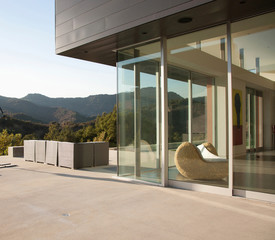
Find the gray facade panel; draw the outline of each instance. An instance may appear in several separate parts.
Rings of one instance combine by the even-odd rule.
[[[73,19],[69,20],[66,22],[57,26],[56,29],[56,37],[58,37],[62,35],[73,31]]]
[[[59,0],[57,1],[56,2],[56,14],[61,12],[67,9],[72,7],[76,4],[81,2],[82,1],[84,0]]]
[[[155,0],[148,0],[135,5],[128,8],[123,11],[116,13],[110,16],[106,19],[106,26],[107,30],[119,26],[147,17],[151,17],[153,21],[154,17],[155,19],[154,14],[155,14],[180,4],[185,3],[191,1],[189,0],[184,0],[186,1],[180,0],[175,1]]]
[[[75,45],[77,41],[81,40],[83,45],[83,39],[100,39],[95,36],[99,33],[104,33],[103,36],[110,36],[111,34],[126,30],[144,23],[164,17],[168,14],[167,12],[170,8],[169,15],[183,10],[186,4],[186,9],[211,1],[212,0],[176,0],[172,1],[162,0],[112,0],[114,1],[106,0],[86,0],[80,2],[65,10],[59,13],[56,13],[56,43],[57,41],[56,49],[62,48],[61,53],[64,49],[70,49],[69,45]],[[73,30],[65,24],[64,23],[72,19],[73,21]],[[55,5],[61,5],[58,2],[63,0],[56,0],[57,4]],[[97,22],[99,26],[95,26]],[[189,2],[193,3],[188,5]],[[84,27],[88,29],[83,29]]]
[[[86,38],[87,36],[91,36],[96,35],[104,31],[105,27],[105,19],[100,19],[100,20],[83,27],[79,28],[74,31],[63,35],[56,38],[56,47],[58,48],[64,46],[62,45],[67,45],[81,40]]]
[[[116,62],[116,54],[113,50],[165,36],[170,37],[181,34],[215,25],[223,24],[228,21],[235,21],[245,18],[272,11],[275,7],[274,0],[266,0],[264,5],[261,0],[247,1],[242,2],[229,0],[174,0],[172,1],[164,0],[84,0],[80,1],[74,0],[56,0],[56,53],[63,55],[91,61],[115,66]],[[192,20],[187,23],[181,23],[179,20],[186,17]]]
[[[74,28],[78,28],[98,20],[101,18],[104,18],[108,16],[113,14],[115,12],[119,12],[123,10],[140,2],[142,2],[145,0],[126,1],[128,0],[119,0],[115,1],[112,1],[93,9],[79,16],[75,17],[74,22]]]
[[[86,1],[81,1],[81,2],[66,10],[58,14],[56,14],[56,25],[62,24],[63,23],[84,13],[92,9],[96,8],[101,5],[104,4],[108,3],[110,0],[92,0],[94,1],[88,0],[84,0]],[[56,1],[58,2],[60,0]]]

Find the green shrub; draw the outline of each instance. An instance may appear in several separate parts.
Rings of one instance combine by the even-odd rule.
[[[22,139],[22,135],[20,134],[12,134],[14,133],[9,134],[7,130],[5,128],[0,134],[0,155],[7,155],[8,153],[8,147],[13,146],[21,146],[23,142]]]

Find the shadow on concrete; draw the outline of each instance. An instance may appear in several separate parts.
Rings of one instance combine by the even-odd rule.
[[[138,184],[133,182],[114,178],[93,177],[87,176],[75,175],[71,174],[59,173],[48,172],[48,171],[35,170],[23,168],[17,168],[18,170],[29,171],[38,173],[49,174],[58,176],[72,178],[83,179],[92,180],[101,181],[114,182],[123,183],[134,184]],[[82,168],[81,170],[77,170],[79,171],[83,171]],[[84,170],[90,172],[92,171]]]
[[[0,164],[0,169],[3,168],[9,168],[16,167],[19,165],[13,165],[7,164],[9,165],[3,164],[5,165]]]
[[[117,166],[106,166],[102,167],[97,167],[85,168],[79,169],[77,170],[92,172],[97,172],[108,173],[117,174]]]

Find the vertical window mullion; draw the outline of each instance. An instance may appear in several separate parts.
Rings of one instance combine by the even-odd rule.
[[[228,187],[231,193],[233,194],[233,113],[232,92],[232,65],[231,44],[231,24],[229,21],[227,24],[227,54],[228,58],[227,65],[227,77],[228,82],[227,86],[228,104],[228,171],[229,183]]]
[[[162,37],[161,42],[161,182],[162,186],[168,186],[168,103],[167,82],[167,41],[166,37]]]

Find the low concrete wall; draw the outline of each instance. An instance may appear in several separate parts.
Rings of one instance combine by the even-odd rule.
[[[76,143],[75,146],[75,153],[74,164],[74,168],[80,168],[91,167],[93,166],[94,158],[94,143],[92,142],[88,142],[84,143]]]
[[[31,161],[35,162],[36,160],[35,148],[36,146],[36,140],[24,140],[24,155],[25,161]]]
[[[25,161],[30,161],[51,164],[57,166],[70,168],[75,169],[100,166],[107,165],[109,164],[109,142],[90,142],[82,143],[60,142],[55,141],[33,140],[24,140]]]
[[[15,146],[11,147],[8,147],[8,156],[11,157],[18,157],[23,158],[24,156],[24,146]]]
[[[56,141],[46,141],[46,157],[45,161],[48,165],[49,164],[56,166],[58,165],[58,142]]]
[[[93,166],[94,158],[94,142],[80,143],[59,142],[58,145],[58,166],[71,168],[76,169],[88,167],[92,167]]]
[[[109,163],[109,143],[107,142],[93,142],[94,150],[93,166],[99,166],[108,165]]]
[[[109,148],[109,164],[113,165],[117,165],[117,148]]]
[[[74,147],[74,143],[64,142],[58,142],[58,166],[72,168],[74,168],[74,153],[75,155]]]
[[[42,140],[38,140],[34,143],[36,144],[35,146],[36,162],[43,163],[45,163],[46,155],[46,141]]]

